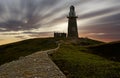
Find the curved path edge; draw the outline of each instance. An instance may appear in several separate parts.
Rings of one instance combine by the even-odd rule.
[[[48,54],[50,54],[54,52],[58,49],[59,49],[60,43],[57,48],[44,51],[40,51],[24,57],[20,58],[19,60],[13,61],[9,63],[4,64],[0,66],[0,78],[66,78],[66,77],[60,70],[54,62],[49,58]]]

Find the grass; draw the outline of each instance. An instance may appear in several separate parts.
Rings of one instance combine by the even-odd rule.
[[[89,51],[84,47],[80,47],[73,45],[69,45],[63,44],[56,53],[50,55],[50,56],[52,59],[58,66],[63,72],[67,77],[68,78],[120,78],[120,62],[116,62],[108,60],[99,56],[94,54],[86,53],[86,51]]]
[[[80,38],[76,40],[66,39],[62,39],[44,38],[37,38],[35,39],[31,39],[18,42],[10,44],[0,46],[0,65],[9,62],[13,60],[19,59],[19,57],[23,57],[38,51],[50,49],[57,47],[56,41],[58,44],[58,41],[62,43],[63,43],[60,47],[56,53],[50,55],[50,56],[52,59],[58,66],[68,78],[120,78],[120,62],[117,62],[109,60],[103,57],[113,57],[113,55],[119,56],[120,49],[119,48],[120,45],[119,42],[106,44],[102,42],[93,40],[86,38]],[[96,45],[94,46],[91,45]],[[116,54],[117,53],[119,54]]]
[[[120,62],[120,41],[116,42],[113,42],[99,45],[95,46],[89,46],[88,48],[91,52],[90,53],[96,54],[111,60],[118,61]]]
[[[68,42],[71,40],[64,38],[60,39],[62,38],[55,38],[57,39],[51,38],[37,38],[35,39],[31,39],[22,41],[9,44],[3,45],[0,46],[0,65],[1,65],[8,62],[18,59],[20,58],[18,57],[23,57],[33,53],[41,50],[45,50],[57,47],[56,41],[62,40],[63,41]],[[81,41],[84,43],[82,44],[86,43],[86,41],[90,43],[88,44],[94,44],[99,42],[94,40],[89,39],[85,38],[87,39],[81,38],[80,37],[80,41]],[[81,44],[83,43],[79,42]]]
[[[93,45],[104,44],[104,42],[91,39],[87,38],[79,38],[79,42],[78,40],[77,45],[86,46],[87,46],[90,45],[88,46]]]
[[[0,65],[1,65],[5,63],[9,62],[13,60],[19,59],[19,57],[23,57],[33,53],[37,51],[45,50],[57,47],[57,45],[54,39],[52,38],[38,38],[34,39],[31,39],[18,42],[10,44],[0,46]]]

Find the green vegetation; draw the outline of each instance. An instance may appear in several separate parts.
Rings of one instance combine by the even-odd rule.
[[[108,60],[99,56],[94,54],[86,53],[86,51],[89,51],[84,47],[80,47],[76,45],[71,44],[71,45],[66,44],[62,44],[58,51],[55,53],[50,55],[50,56],[52,59],[58,66],[63,72],[67,77],[68,78],[120,78],[120,62],[116,62]]]
[[[91,52],[90,53],[96,54],[111,60],[118,61],[120,61],[120,41],[116,42],[113,42],[99,45],[95,46],[89,46],[88,48]]]
[[[0,46],[0,65],[13,60],[19,59],[19,57],[23,56],[23,57],[38,51],[50,49],[57,47],[57,45],[58,41],[62,43],[60,47],[56,53],[50,55],[50,56],[52,59],[58,66],[68,78],[120,78],[120,62],[114,62],[120,60],[120,51],[119,46],[120,48],[120,42],[109,43],[105,43],[98,41],[86,38],[81,38],[74,40],[64,38],[60,39],[62,38],[53,39],[55,38],[37,38],[35,39],[31,39],[18,42],[10,44]],[[115,61],[108,60],[112,58],[113,60],[113,57]]]
[[[0,65],[1,65],[5,63],[9,62],[13,60],[19,59],[19,57],[27,56],[28,55],[41,50],[45,50],[57,47],[56,41],[60,41],[61,40],[67,42],[71,41],[70,40],[65,38],[54,38],[56,39],[52,38],[37,38],[35,39],[30,39],[14,43],[3,45],[0,46]],[[91,44],[102,43],[100,42],[86,38],[80,38],[79,42],[80,40],[79,44],[84,44],[84,43],[89,42],[89,44]],[[81,42],[82,40],[82,43]]]
[[[33,53],[37,51],[49,49],[57,47],[57,45],[54,39],[52,38],[37,38],[35,39],[31,39],[18,42],[10,44],[0,46],[0,65],[6,63],[6,62],[10,62],[10,61],[18,59],[19,57],[28,55]]]
[[[78,42],[77,40],[77,45],[86,46],[87,46],[90,45],[88,46],[95,45],[104,44],[104,42],[99,41],[87,38],[79,38]]]

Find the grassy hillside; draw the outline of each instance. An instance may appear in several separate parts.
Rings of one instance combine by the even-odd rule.
[[[57,47],[56,41],[58,41],[62,43],[62,44],[59,49],[56,53],[50,55],[50,56],[55,63],[59,66],[62,71],[66,74],[67,78],[119,78],[120,76],[120,62],[111,61],[103,57],[111,57],[115,59],[119,59],[120,51],[119,46],[120,48],[120,42],[109,43],[103,43],[103,42],[90,39],[86,38],[80,38],[76,40],[67,39],[63,39],[45,38],[38,38],[36,39],[31,39],[18,42],[10,44],[0,46],[0,65],[13,60],[19,59],[19,57],[28,55],[41,50],[45,50]]]
[[[77,45],[81,46],[79,45],[83,46],[87,46],[90,45],[88,46],[93,45],[104,44],[104,42],[91,39],[87,38],[79,38],[77,44]]]
[[[93,53],[99,55],[112,60],[116,61],[120,61],[120,41],[118,42],[113,42],[100,45],[95,46],[91,46],[87,48],[92,52],[90,53]]]
[[[33,53],[37,51],[49,49],[57,47],[57,45],[54,39],[52,38],[39,38],[35,39],[31,39],[18,42],[10,44],[0,46],[0,65],[6,63],[6,62],[10,62],[11,61],[19,58],[19,57],[28,55]]]
[[[55,38],[57,39],[51,38],[37,38],[35,39],[31,39],[22,41],[9,44],[3,45],[0,46],[0,65],[6,63],[6,62],[10,62],[10,61],[18,59],[20,57],[28,55],[33,53],[37,51],[49,49],[54,48],[57,46],[56,41],[58,41],[62,40],[64,42],[68,42],[68,43],[72,41],[71,39],[61,38],[63,39],[59,38]],[[83,38],[79,38],[77,41],[77,45],[90,45],[102,43],[103,42],[92,40],[93,39]]]
[[[62,41],[63,42],[67,44],[71,44],[81,46],[89,46],[93,45],[104,44],[104,42],[91,39],[87,38],[82,38],[74,39],[68,38],[70,39],[62,39]],[[61,39],[55,39],[57,40],[61,40]]]
[[[86,51],[89,51],[84,47],[80,47],[76,45],[74,45],[62,44],[58,51],[55,53],[50,55],[50,56],[52,59],[58,66],[63,72],[65,75],[66,73],[67,78],[120,78],[120,62],[116,62],[108,60],[99,56],[94,54],[86,53]]]

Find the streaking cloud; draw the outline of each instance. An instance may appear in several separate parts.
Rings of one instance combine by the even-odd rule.
[[[78,23],[80,36],[85,36],[90,37],[92,36],[88,33],[104,33],[106,34],[97,35],[93,34],[91,35],[95,35],[91,37],[99,39],[102,35],[102,40],[106,39],[108,33],[108,36],[111,36],[110,39],[117,40],[119,40],[120,38],[118,37],[120,32],[120,0],[0,0],[0,36],[4,37],[3,36],[2,34],[7,33],[11,31],[13,31],[17,34],[19,30],[22,33],[17,36],[16,35],[13,37],[18,38],[28,38],[34,35],[36,37],[43,34],[43,31],[45,34],[43,35],[47,36],[51,36],[53,35],[48,33],[53,33],[54,31],[67,32],[67,20],[66,16],[68,15],[70,5],[75,5],[76,9],[76,12],[79,18],[78,19]],[[33,32],[28,34],[26,34],[23,32]],[[57,28],[61,27],[60,28],[60,29]],[[34,33],[35,31],[35,35]]]

